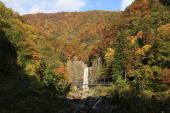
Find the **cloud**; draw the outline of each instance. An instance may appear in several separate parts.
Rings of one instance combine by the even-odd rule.
[[[56,0],[54,6],[55,7],[57,11],[78,11],[87,4],[86,3],[84,0]]]
[[[122,0],[121,5],[121,10],[127,9],[125,8],[128,7],[130,4],[131,6],[131,3],[135,0]]]
[[[21,4],[15,3],[14,3],[12,7],[12,9],[17,9],[15,11],[22,13],[23,13],[27,12],[19,5]]]
[[[45,9],[47,3],[48,2],[44,1],[43,2],[39,4],[35,4],[31,6],[27,12],[27,13],[31,14],[30,13],[32,14],[40,12],[49,12],[46,10]]]
[[[44,12],[52,12],[69,11],[78,11],[82,8],[86,6],[86,0],[0,0],[1,1],[5,3],[7,7],[11,8],[16,11],[20,13],[21,14],[33,13]]]
[[[28,12],[28,13],[32,13],[43,12],[42,7],[36,4],[30,8]]]

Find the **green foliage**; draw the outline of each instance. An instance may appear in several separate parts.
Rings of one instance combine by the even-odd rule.
[[[162,27],[158,28],[158,30],[156,34],[155,40],[154,40],[152,49],[151,49],[146,58],[149,64],[152,65],[156,65],[162,68],[170,67],[169,65],[170,61],[170,56],[169,52],[170,54],[169,39],[169,32],[170,30],[168,26],[170,25],[168,24],[169,25],[160,26]]]
[[[170,66],[168,65],[170,64],[169,60],[170,56],[169,45],[169,32],[170,12],[168,7],[157,0],[136,0],[132,5],[128,7],[122,15],[125,18],[119,18],[119,22],[118,20],[115,21],[119,24],[113,26],[108,31],[112,31],[111,29],[117,29],[117,34],[120,35],[111,34],[110,38],[111,37],[116,37],[111,40],[113,46],[107,45],[106,47],[106,33],[109,34],[109,33],[105,31],[105,40],[101,39],[101,40],[98,52],[100,57],[104,57],[103,64],[102,75],[109,76],[114,75],[118,78],[115,84],[118,84],[123,87],[127,84],[139,90],[150,89],[158,91],[166,90],[168,86],[166,87],[169,83],[169,74],[168,76]],[[112,56],[113,58],[108,60],[104,55],[108,56],[107,55],[107,48],[111,48],[111,49],[115,50],[115,54]],[[123,80],[123,75],[124,75],[127,81]],[[117,40],[114,39],[117,38]]]
[[[58,95],[62,95],[63,96],[67,94],[70,87],[69,83],[68,82],[64,77],[64,75],[55,74],[52,70],[51,72],[51,69],[46,69],[46,70],[43,76],[42,81],[43,83],[49,90],[57,92]]]
[[[159,100],[157,96],[153,96],[154,94],[154,92],[150,91],[146,92],[146,90],[144,94],[135,93],[137,92],[133,90],[132,91],[128,91],[117,93],[114,94],[112,98],[112,101],[115,105],[115,103],[119,103],[118,106],[118,108],[121,110],[118,110],[118,113],[145,113],[149,112],[152,113],[169,112],[169,107],[168,109],[169,104],[168,101],[169,103],[169,98],[167,98],[163,100]]]
[[[113,62],[113,66],[112,69],[113,67],[112,72],[114,77],[115,75],[116,79],[118,76],[119,78],[124,76],[123,75],[125,72],[124,64],[125,60],[127,57],[126,49],[128,48],[128,44],[126,43],[125,34],[121,33],[119,37],[117,39],[115,48],[116,48],[115,54],[113,60],[114,58]]]
[[[4,28],[9,27],[10,27],[9,23],[6,21],[4,20],[6,19],[0,19],[0,27],[3,27],[1,28],[6,27]]]
[[[3,3],[0,3],[0,61],[0,87],[1,91],[0,96],[0,112],[5,113],[24,113],[22,112],[29,113],[58,113],[69,112],[72,108],[64,98],[58,97],[59,95],[66,94],[69,88],[66,88],[67,84],[65,85],[63,84],[66,83],[65,78],[61,75],[57,75],[52,73],[52,71],[48,72],[45,67],[40,52],[39,54],[39,49],[37,43],[41,37],[38,32],[35,28],[23,23],[18,15],[10,9],[6,8]],[[44,73],[47,77],[44,81],[40,81],[42,80]],[[50,89],[54,87],[56,89]]]
[[[153,73],[156,75],[160,75],[162,70],[161,68],[157,66],[153,66],[152,69]]]
[[[19,15],[8,8],[7,9],[3,3],[0,3],[0,85],[1,89],[0,98],[0,112],[5,113],[60,113],[64,107],[66,112],[71,112],[71,107],[64,98],[69,90],[69,85],[68,81],[65,77],[65,73],[55,73],[58,71],[65,71],[66,64],[68,60],[72,60],[76,56],[79,60],[90,61],[94,58],[101,57],[103,65],[102,75],[109,76],[114,76],[116,80],[113,89],[109,89],[109,92],[113,90],[115,101],[121,109],[120,113],[145,113],[150,112],[159,113],[164,111],[168,113],[169,101],[169,94],[165,90],[169,89],[170,79],[170,27],[170,19],[169,0],[137,0],[123,12],[112,12],[98,11],[74,13],[41,14],[29,15],[24,15],[25,21]],[[154,95],[161,100],[156,100]],[[161,96],[166,95],[166,99]]]
[[[43,13],[32,15],[24,15],[26,22],[27,23],[34,26],[38,28],[43,35],[45,35],[44,42],[41,42],[44,44],[40,44],[40,49],[44,52],[43,56],[45,57],[45,61],[49,64],[51,64],[51,59],[54,59],[54,57],[63,63],[64,63],[68,60],[71,60],[76,56],[79,60],[88,61],[88,58],[90,55],[92,48],[94,48],[99,39],[100,32],[104,27],[109,25],[112,20],[113,19],[121,14],[120,12],[116,12],[114,13],[106,11],[90,11],[88,12],[76,12],[66,13],[66,12],[51,14],[41,14]],[[49,56],[51,57],[53,58],[49,58]],[[43,43],[45,42],[46,44]]]

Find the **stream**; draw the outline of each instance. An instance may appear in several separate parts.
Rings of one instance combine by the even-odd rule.
[[[89,69],[88,67],[84,69],[83,81],[82,88],[76,90],[69,93],[68,98],[75,109],[74,113],[116,113],[117,108],[118,109],[117,105],[112,104],[114,103],[112,99],[110,98],[112,97],[106,96],[102,96],[98,97],[94,94],[96,94],[96,92],[90,89],[88,85],[89,81]]]
[[[79,91],[75,92],[70,95],[69,99],[71,103],[75,109],[75,112],[73,113],[116,113],[118,110],[118,106],[113,104],[115,103],[113,101],[109,96],[104,96],[96,97],[92,94],[90,90],[88,91],[90,92],[84,91]]]

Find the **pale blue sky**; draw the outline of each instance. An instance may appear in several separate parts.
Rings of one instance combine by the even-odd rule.
[[[11,8],[16,11],[20,13],[21,15],[24,14],[33,13],[44,12],[49,13],[65,11],[65,12],[80,11],[98,10],[103,10],[112,11],[123,10],[135,0],[0,0],[1,1],[5,3],[7,7]]]

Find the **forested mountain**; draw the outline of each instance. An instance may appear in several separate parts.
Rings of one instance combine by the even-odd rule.
[[[115,12],[101,11],[75,12],[65,12],[46,14],[47,13],[30,14],[22,16],[8,8],[7,9],[3,3],[0,3],[0,90],[0,113],[35,113],[77,113],[73,107],[65,97],[70,89],[72,78],[70,77],[70,73],[66,68],[67,62],[72,60],[76,57],[90,66],[91,62],[100,57],[102,64],[102,69],[99,76],[105,77],[112,76],[113,78],[113,85],[104,93],[109,92],[105,95],[110,95],[110,99],[109,103],[117,106],[117,113],[170,113],[170,57],[170,0],[136,0],[124,11]],[[107,112],[106,110],[101,113]]]
[[[126,9],[122,14],[122,19],[120,20],[122,24],[118,25],[122,27],[115,28],[118,35],[116,36],[117,38],[110,47],[114,51],[112,55],[110,55],[110,60],[107,56],[111,51],[107,50],[109,46],[100,51],[101,47],[104,45],[104,41],[101,41],[96,49],[96,52],[103,57],[105,61],[105,65],[104,74],[108,73],[108,75],[111,74],[120,76],[124,73],[130,77],[134,77],[144,82],[143,79],[149,77],[149,79],[153,78],[158,80],[159,79],[166,76],[166,79],[162,79],[162,82],[165,81],[169,84],[169,76],[170,76],[167,72],[169,69],[170,65],[169,52],[170,54],[169,43],[169,35],[170,11],[169,7],[168,2],[156,0],[136,0],[133,4]]]
[[[51,64],[55,62],[56,65],[56,57],[59,59],[58,64],[61,64],[66,61],[71,60],[76,56],[79,60],[87,61],[91,51],[95,46],[96,44],[100,39],[101,31],[105,29],[105,28],[109,26],[117,20],[121,13],[121,12],[96,11],[90,11],[88,12],[73,12],[69,13],[65,12],[48,14],[41,13],[32,15],[25,15],[24,18],[26,22],[27,23],[38,28],[43,35],[44,35],[45,39],[41,41],[42,45],[40,45],[41,47],[41,51],[43,55],[47,55],[45,60],[48,61],[46,62],[51,61],[50,65]],[[62,65],[58,65],[58,67],[62,67]],[[46,46],[41,46],[45,44],[46,42]]]

